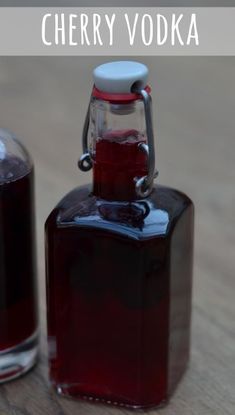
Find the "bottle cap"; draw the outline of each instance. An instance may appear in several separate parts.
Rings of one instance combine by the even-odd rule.
[[[93,73],[95,86],[98,90],[109,93],[126,94],[124,93],[130,94],[132,91],[133,84],[139,88],[143,89],[147,86],[148,70],[147,66],[141,63],[133,61],[113,61],[101,65],[95,68]]]

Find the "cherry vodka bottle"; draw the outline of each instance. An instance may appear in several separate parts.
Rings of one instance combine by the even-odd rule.
[[[76,188],[66,195],[50,214],[46,223],[46,257],[49,355],[50,377],[52,384],[60,394],[134,408],[147,408],[162,404],[169,398],[186,367],[189,356],[192,273],[193,241],[193,204],[186,195],[174,189],[152,184],[156,174],[154,166],[154,147],[151,114],[150,88],[146,85],[148,72],[146,66],[136,62],[121,61],[102,65],[94,70],[94,85],[83,133],[83,143],[84,153],[79,162],[79,166],[83,171],[93,167],[93,184]]]
[[[37,333],[36,281],[35,270],[34,200],[34,181],[33,164],[25,148],[11,134],[4,130],[0,130],[0,250],[0,383],[18,376],[24,373],[33,366],[36,361],[38,348]]]

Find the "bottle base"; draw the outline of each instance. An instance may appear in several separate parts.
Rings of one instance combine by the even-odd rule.
[[[0,351],[0,384],[4,382],[12,380],[22,375],[32,368],[36,363],[38,355],[38,331],[35,331],[31,336],[16,346],[2,351]]]
[[[153,409],[156,408],[161,408],[165,406],[168,402],[167,398],[155,403],[144,404],[132,403],[122,402],[118,400],[99,397],[86,394],[79,393],[76,386],[71,385],[69,386],[65,384],[61,384],[53,385],[53,382],[52,385],[57,394],[66,398],[86,401],[90,403],[101,404],[118,407],[126,408],[132,410],[140,410],[140,411]]]

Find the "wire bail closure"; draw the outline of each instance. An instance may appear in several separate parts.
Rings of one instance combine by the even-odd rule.
[[[134,177],[135,187],[137,195],[144,198],[148,196],[151,192],[153,184],[154,179],[158,176],[158,172],[155,168],[155,160],[154,137],[152,121],[152,100],[150,94],[144,89],[133,88],[132,93],[136,93],[142,96],[144,107],[146,127],[146,132],[148,143],[149,144],[141,143],[139,145],[140,150],[146,154],[147,158],[148,174],[142,177]],[[84,171],[88,171],[92,168],[93,164],[92,158],[89,151],[88,146],[88,135],[90,116],[90,105],[91,99],[90,99],[87,111],[82,134],[82,143],[83,153],[78,162],[78,166],[80,170]]]
[[[134,178],[135,182],[136,192],[139,196],[143,197],[147,197],[150,193],[152,189],[154,179],[158,176],[158,172],[155,168],[155,157],[154,138],[152,118],[152,102],[151,95],[144,89],[135,89],[132,91],[141,95],[143,99],[144,105],[145,118],[146,126],[147,144],[141,143],[139,145],[140,149],[146,154],[147,158],[148,174],[140,178]]]
[[[90,107],[91,97],[90,99],[87,111],[83,128],[82,137],[82,145],[83,153],[79,160],[78,161],[78,166],[80,170],[85,172],[90,170],[92,168],[93,164],[92,159],[90,153],[88,149],[88,139],[87,141],[89,127],[90,117]]]

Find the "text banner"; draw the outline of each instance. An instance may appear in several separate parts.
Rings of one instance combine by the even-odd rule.
[[[235,56],[235,7],[171,8],[173,7],[137,8],[132,7],[120,8],[116,7],[110,8],[105,7],[89,8],[54,8],[28,7],[10,8],[0,7],[0,55],[9,56],[70,56],[104,55],[121,56],[142,56],[146,55],[153,56],[161,55],[182,56],[190,55],[225,56]]]

